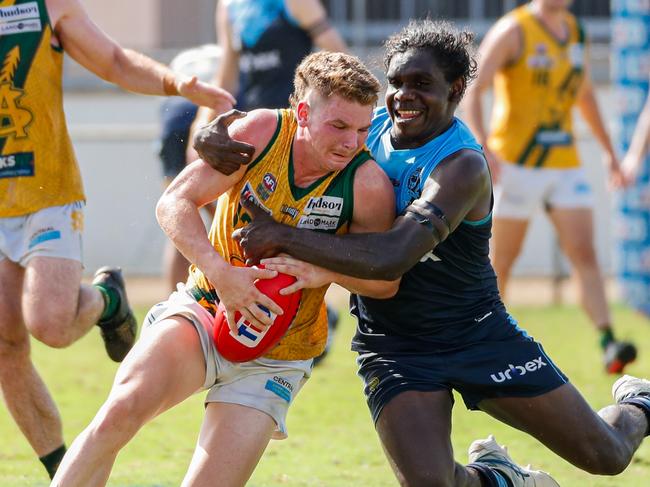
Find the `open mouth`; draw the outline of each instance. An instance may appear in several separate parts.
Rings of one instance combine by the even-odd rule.
[[[402,122],[409,122],[419,118],[423,113],[421,110],[417,110],[397,109],[395,112],[397,121]]]

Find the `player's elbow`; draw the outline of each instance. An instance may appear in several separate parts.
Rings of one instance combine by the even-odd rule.
[[[155,212],[156,218],[159,224],[163,230],[167,233],[167,222],[170,220],[173,207],[173,199],[166,191],[158,201],[156,205]]]
[[[135,59],[139,57],[139,53],[128,49],[124,49],[118,45],[113,45],[109,63],[107,63],[103,70],[97,73],[101,78],[124,89],[130,88],[127,84],[127,77],[133,72],[136,65]]]

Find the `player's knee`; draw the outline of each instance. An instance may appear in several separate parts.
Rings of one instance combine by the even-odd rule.
[[[63,348],[69,346],[73,341],[68,331],[71,327],[73,318],[69,312],[52,310],[51,312],[45,312],[39,313],[37,317],[26,317],[26,325],[32,336],[39,341],[53,348]]]
[[[576,242],[565,246],[564,251],[573,265],[583,267],[597,265],[597,259],[595,249],[592,242]]]
[[[628,464],[631,458],[631,454],[626,454],[624,446],[616,442],[610,442],[603,438],[599,438],[592,441],[585,442],[578,451],[579,455],[577,466],[590,474],[599,475],[616,475],[624,471]]]
[[[138,413],[137,398],[124,395],[117,398],[114,397],[109,399],[93,422],[92,427],[92,436],[98,441],[105,442],[106,445],[112,449],[118,449],[125,445],[135,434],[145,421],[142,415]]]
[[[624,471],[628,465],[632,457],[632,451],[627,452],[625,446],[618,443],[606,448],[602,448],[595,463],[594,468],[591,473],[602,475],[617,475]]]
[[[70,345],[72,342],[66,334],[57,329],[52,329],[40,324],[31,328],[30,331],[33,337],[37,340],[53,348],[64,348]]]

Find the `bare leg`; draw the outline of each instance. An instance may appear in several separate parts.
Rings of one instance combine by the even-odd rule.
[[[215,479],[219,479],[219,487],[235,487],[244,486],[252,474],[268,443],[275,427],[275,421],[264,412],[245,406],[226,403],[209,403],[207,408],[198,443],[189,469],[181,486],[204,487],[215,486]]]
[[[603,280],[594,247],[592,209],[580,208],[578,209],[552,209],[549,214],[557,233],[561,248],[568,258],[576,274],[582,306],[596,328],[601,329],[611,325],[611,313],[607,302]]]
[[[99,291],[92,286],[80,286],[82,269],[81,263],[75,260],[46,257],[35,257],[28,262],[25,272],[25,280],[22,300],[24,317],[27,328],[35,338],[50,346],[59,348],[68,346],[87,333],[97,322],[104,308],[104,301]]]
[[[528,226],[528,220],[504,218],[495,218],[492,230],[492,237],[490,242],[492,262],[496,273],[500,293],[504,298],[513,264],[520,254]]]
[[[157,324],[142,336],[120,366],[110,395],[91,423],[76,439],[65,456],[53,481],[52,486],[79,487],[104,486],[118,453],[146,422],[185,399],[201,387],[205,379],[205,364],[198,334],[192,325],[183,318],[176,317]]]
[[[533,436],[557,454],[577,467],[593,474],[614,475],[623,471],[631,460],[633,454],[640,445],[648,426],[644,413],[633,405],[614,405],[606,407],[597,413],[593,411],[572,384],[566,384],[550,392],[534,398],[505,398],[485,400],[478,404],[482,410],[502,421]]]
[[[376,424],[376,428],[386,455],[401,486],[405,487],[438,486],[480,487],[481,483],[478,473],[474,469],[468,468],[454,462],[452,446],[450,442],[452,401],[450,394],[446,391],[425,392],[407,391],[396,396],[383,409]]]
[[[24,268],[4,258],[0,263],[0,338],[0,387],[8,409],[16,423],[38,456],[46,455],[63,444],[62,428],[60,415],[45,385],[31,362],[29,336],[23,320],[21,309],[21,299]]]

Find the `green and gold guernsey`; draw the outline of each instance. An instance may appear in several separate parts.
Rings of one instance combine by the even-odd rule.
[[[277,110],[278,122],[274,136],[260,155],[250,165],[241,180],[219,198],[209,237],[214,247],[232,266],[245,266],[244,252],[239,243],[231,238],[233,231],[246,225],[251,220],[239,202],[241,197],[251,200],[279,222],[296,227],[330,233],[347,233],[353,214],[353,186],[356,169],[372,157],[366,149],[361,150],[343,170],[327,174],[303,189],[294,185],[292,149],[297,123],[293,110]],[[265,356],[276,360],[302,360],[314,357],[323,352],[327,338],[327,317],[324,302],[324,296],[327,286],[315,289],[304,289],[298,312],[290,328],[278,345]],[[217,297],[213,286],[199,269],[191,266],[188,286],[197,301],[214,315],[216,309]]]
[[[45,0],[24,0],[0,1],[0,217],[13,217],[27,214],[49,207],[62,205],[84,199],[82,182],[65,121],[62,100],[62,78],[63,50],[53,45],[53,31],[47,11]]]
[[[523,39],[522,52],[518,60],[497,72],[494,81],[494,106],[491,125],[493,129],[487,144],[504,162],[529,167],[556,169],[568,169],[580,166],[572,125],[572,111],[585,76],[584,67],[587,56],[587,43],[584,30],[576,18],[568,12],[564,16],[564,22],[568,30],[568,38],[564,41],[558,40],[532,12],[529,3],[509,12],[508,18],[517,23],[521,31]]]

